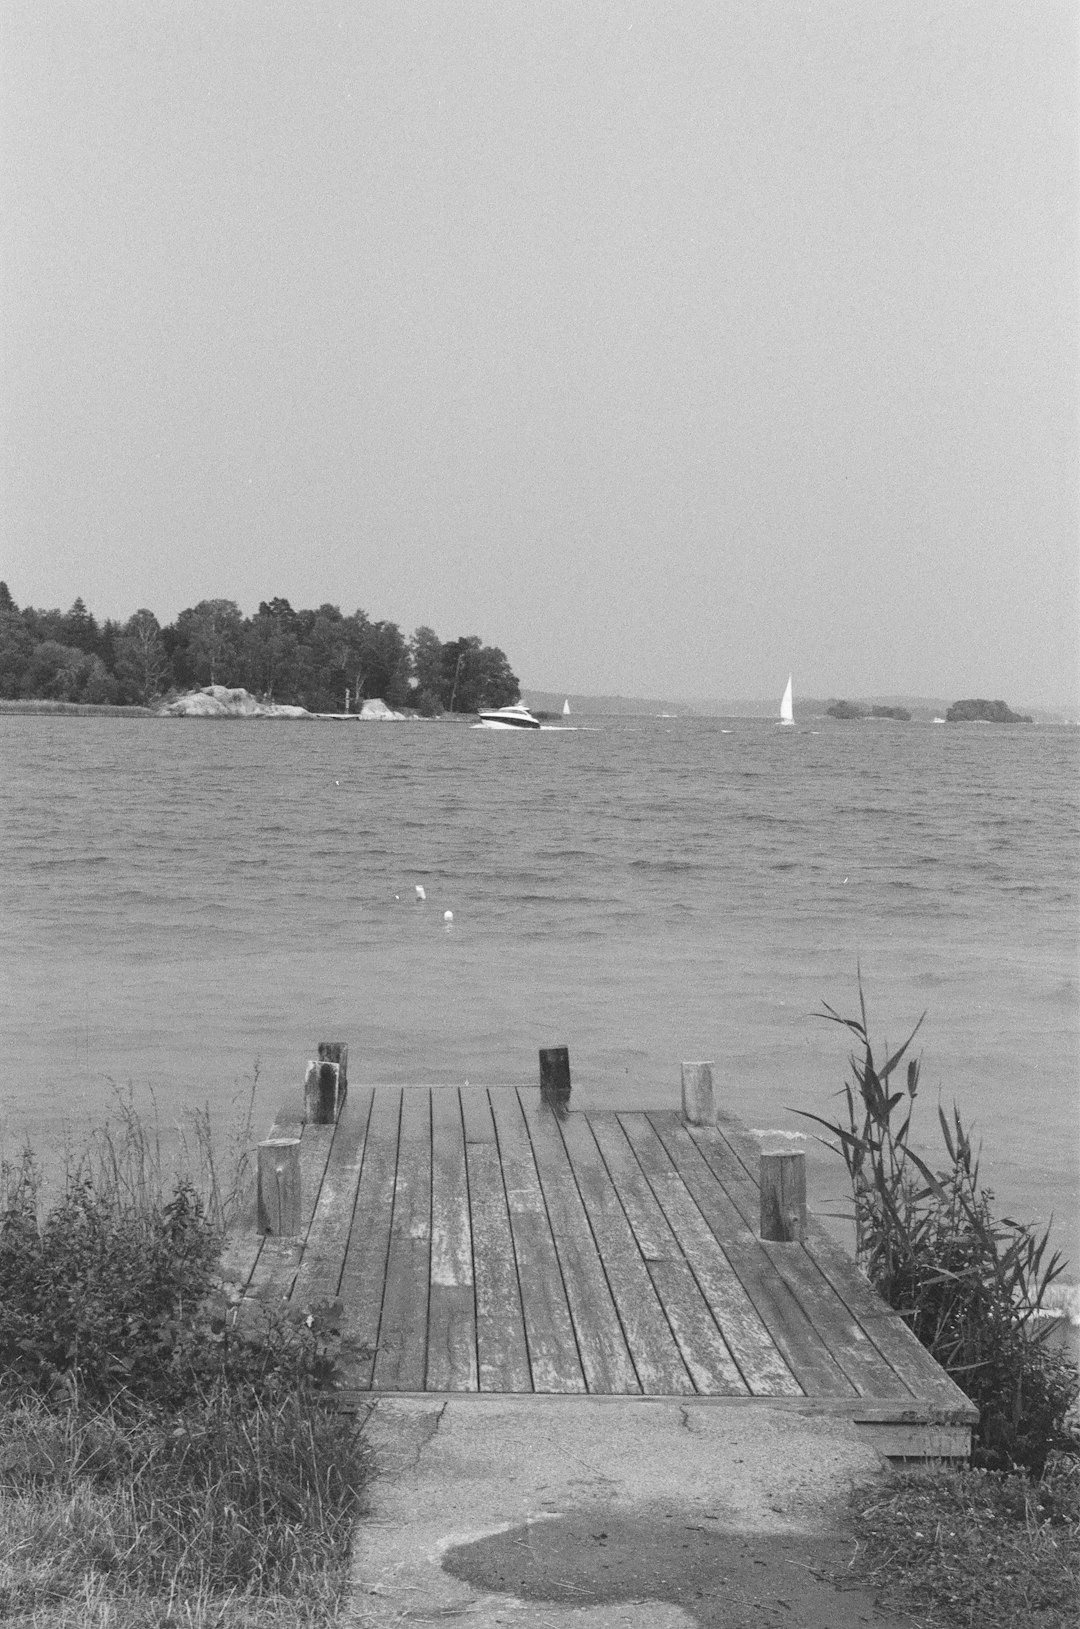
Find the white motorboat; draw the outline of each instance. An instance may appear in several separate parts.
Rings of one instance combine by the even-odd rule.
[[[479,712],[480,727],[503,729],[526,730],[540,730],[540,721],[532,715],[521,702],[497,709]]]

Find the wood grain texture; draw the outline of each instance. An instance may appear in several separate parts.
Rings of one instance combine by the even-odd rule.
[[[755,1395],[784,1395],[800,1389],[715,1235],[711,1232],[647,1116],[623,1116],[624,1129],[674,1232],[747,1387]],[[672,1114],[672,1124],[680,1124]]]
[[[342,1362],[347,1384],[360,1389],[371,1384],[383,1308],[387,1261],[394,1204],[402,1094],[400,1088],[377,1087],[373,1095],[367,1142],[339,1292],[343,1303],[342,1332]]]
[[[539,1393],[585,1392],[586,1384],[563,1277],[529,1137],[517,1093],[510,1091],[491,1092],[491,1103],[498,1132],[498,1148],[520,1284],[533,1389]]]
[[[380,1333],[373,1374],[373,1387],[391,1390],[421,1390],[425,1388],[430,1272],[431,1208],[431,1144],[430,1087],[403,1087],[393,1208]]]
[[[777,1244],[760,1241],[772,1269],[771,1282],[783,1284],[801,1308],[809,1325],[857,1394],[882,1398],[912,1396],[908,1386],[871,1340],[855,1316],[822,1275],[802,1244]],[[746,1227],[752,1227],[757,1211],[757,1196],[746,1168],[749,1150],[738,1153],[727,1136],[693,1129],[689,1133],[710,1169],[720,1177]],[[816,1395],[822,1383],[815,1378],[813,1388]]]
[[[479,1389],[483,1391],[517,1392],[530,1391],[533,1386],[515,1247],[491,1108],[486,1091],[469,1105],[469,1124],[474,1134],[466,1146],[467,1166],[472,1223]]]
[[[427,1375],[427,1389],[443,1391],[475,1391],[479,1388],[472,1238],[461,1101],[456,1088],[435,1088],[431,1095],[432,1133],[431,1251]]]
[[[363,1163],[373,1093],[371,1088],[358,1088],[344,1110],[335,1127],[318,1200],[308,1232],[304,1251],[291,1292],[293,1304],[309,1308],[320,1302],[336,1297],[343,1268],[352,1222],[356,1191]]]
[[[586,1116],[569,1116],[559,1127],[610,1289],[617,1307],[640,1386],[645,1392],[669,1395],[690,1394],[696,1389],[625,1213]]]
[[[554,1239],[587,1386],[590,1392],[632,1393],[642,1388],[566,1151],[556,1114],[546,1105],[520,1093],[522,1109]]]

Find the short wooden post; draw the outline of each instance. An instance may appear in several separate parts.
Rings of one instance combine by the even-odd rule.
[[[571,1091],[571,1083],[568,1048],[564,1046],[539,1049],[540,1085],[542,1101],[554,1109],[564,1111],[568,1109]]]
[[[318,1060],[338,1063],[338,1098],[336,1112],[339,1117],[347,1091],[347,1078],[348,1044],[342,1041],[332,1042],[323,1041],[318,1044]]]
[[[305,1080],[305,1120],[313,1124],[332,1125],[336,1123],[339,1093],[339,1066],[336,1062],[315,1060],[308,1063]]]
[[[301,1210],[299,1138],[276,1138],[260,1143],[258,1149],[258,1193],[257,1206],[259,1231],[282,1237],[295,1236],[300,1230]]]
[[[759,1178],[760,1196],[760,1226],[762,1239],[778,1242],[804,1242],[807,1230],[805,1155],[801,1152],[763,1152],[760,1156]]]
[[[688,1124],[698,1126],[710,1126],[715,1124],[716,1116],[711,1062],[683,1062],[681,1066],[682,1074],[682,1114]]]

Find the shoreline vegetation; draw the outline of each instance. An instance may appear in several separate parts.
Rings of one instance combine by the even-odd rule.
[[[373,619],[361,608],[347,615],[329,602],[314,609],[294,609],[284,597],[261,602],[255,615],[246,618],[233,600],[202,600],[164,627],[149,608],[141,608],[125,621],[97,620],[79,597],[67,612],[17,606],[6,583],[0,581],[0,704],[48,701],[68,705],[157,711],[178,697],[212,686],[246,690],[267,706],[298,707],[313,715],[355,714],[366,702],[381,701],[392,710],[410,709],[420,716],[473,713],[517,701],[521,689],[503,651],[472,634],[445,641],[424,625],[407,638],[396,623]]]
[[[172,1166],[163,1159],[157,1129],[140,1118],[129,1094],[66,1167],[63,1181],[47,1200],[33,1155],[0,1165],[0,1620],[49,1629],[138,1629],[150,1623],[195,1629],[314,1629],[335,1623],[348,1586],[348,1552],[373,1468],[363,1437],[333,1406],[327,1357],[317,1329],[266,1310],[237,1317],[236,1295],[219,1271],[225,1226],[247,1198],[251,1103],[232,1151],[214,1149],[208,1112],[199,1113]]]
[[[951,1117],[937,1107],[946,1161],[936,1168],[914,1151],[911,1129],[919,1086],[920,1060],[909,1053],[922,1019],[899,1048],[874,1054],[860,978],[858,1016],[845,1017],[827,1005],[818,1016],[843,1028],[853,1042],[842,1117],[832,1121],[800,1111],[827,1134],[819,1139],[844,1160],[850,1184],[857,1261],[876,1289],[980,1410],[970,1469],[907,1472],[853,1493],[852,1520],[859,1547],[849,1576],[878,1591],[881,1602],[929,1624],[984,1629],[1062,1629],[1074,1623],[1080,1583],[1080,1379],[1075,1355],[1056,1342],[1048,1301],[1067,1264],[1058,1252],[1049,1253],[1049,1231],[995,1216],[992,1193],[980,1184],[978,1158],[955,1105]]]

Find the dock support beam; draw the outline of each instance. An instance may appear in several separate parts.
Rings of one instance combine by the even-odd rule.
[[[300,1229],[301,1193],[299,1154],[300,1138],[272,1138],[258,1145],[258,1174],[257,1225],[260,1232],[284,1237],[295,1236]]]
[[[716,1116],[712,1070],[712,1062],[683,1062],[681,1066],[682,1074],[682,1115],[688,1124],[696,1126],[711,1126],[715,1124]]]
[[[318,1044],[318,1059],[338,1064],[338,1084],[339,1096],[337,1105],[339,1115],[347,1090],[348,1043],[340,1041],[323,1041]]]
[[[759,1178],[760,1198],[760,1227],[762,1239],[777,1242],[805,1242],[807,1228],[805,1154],[801,1152],[762,1152],[760,1156]]]
[[[340,1104],[340,1066],[337,1062],[315,1060],[308,1063],[304,1088],[305,1121],[320,1125],[336,1125]]]
[[[568,1112],[571,1089],[568,1047],[563,1046],[539,1049],[540,1082],[541,1100],[558,1112]]]

